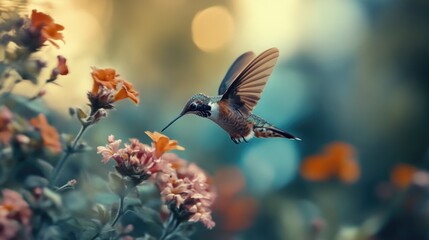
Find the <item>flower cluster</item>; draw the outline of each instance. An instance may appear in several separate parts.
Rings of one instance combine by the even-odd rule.
[[[112,159],[116,162],[116,170],[124,177],[131,177],[135,183],[139,183],[150,178],[155,181],[161,193],[162,200],[167,204],[173,215],[177,218],[179,222],[196,222],[201,221],[209,228],[214,227],[210,208],[214,201],[215,197],[214,191],[204,171],[195,164],[190,164],[184,160],[177,157],[177,155],[165,152],[172,150],[185,150],[174,140],[170,140],[168,137],[157,132],[145,132],[153,140],[152,147],[141,143],[136,139],[130,139],[130,144],[125,144],[125,148],[120,148],[121,140],[115,140],[113,135],[108,136],[108,145],[98,147],[97,152],[103,156],[102,161],[105,163]]]
[[[140,103],[138,98],[139,94],[134,88],[130,82],[118,78],[119,76],[114,69],[108,68],[104,69],[100,69],[93,67],[91,75],[93,80],[93,84],[92,91],[88,93],[88,99],[89,99],[92,111],[94,113],[99,109],[112,109],[113,107],[112,103],[124,99],[128,98],[136,104]]]
[[[116,163],[115,169],[124,177],[131,177],[136,184],[146,180],[154,174],[165,170],[164,163],[161,159],[156,157],[155,152],[155,148],[149,146],[141,143],[136,139],[130,139],[129,144],[125,144],[125,148],[120,148],[122,140],[115,140],[113,135],[108,136],[108,144],[105,146],[99,146],[96,151],[103,156],[102,162],[106,163],[112,158]]]
[[[65,134],[48,121],[48,112],[43,101],[35,101],[46,94],[45,85],[56,84],[58,78],[69,73],[66,57],[58,55],[46,75],[43,71],[48,65],[48,61],[42,58],[45,47],[59,47],[59,41],[64,42],[63,33],[64,27],[47,14],[33,10],[29,16],[20,16],[15,9],[5,10],[0,7],[0,97],[0,157],[3,161],[0,170],[0,186],[4,189],[0,195],[0,239],[59,239],[69,236],[76,239],[118,239],[151,238],[168,239],[189,237],[188,224],[202,221],[209,229],[214,226],[210,208],[214,200],[214,193],[208,178],[200,168],[166,152],[173,150],[185,150],[177,142],[157,132],[145,132],[153,141],[147,145],[134,138],[123,144],[112,135],[107,138],[107,145],[98,147],[97,152],[102,155],[102,162],[106,163],[111,160],[115,163],[115,170],[108,173],[108,186],[112,193],[105,197],[119,197],[118,203],[108,206],[94,201],[99,198],[86,193],[90,188],[75,188],[77,180],[67,175],[78,174],[78,168],[62,172],[71,156],[91,149],[81,138],[89,128],[107,115],[108,110],[114,108],[113,103],[128,98],[135,104],[139,103],[139,94],[134,88],[133,84],[121,78],[115,69],[109,68],[102,69],[93,67],[91,73],[93,85],[87,94],[90,108],[86,112],[78,107],[69,109],[69,113],[80,121],[80,130],[74,135]],[[22,96],[13,92],[16,85],[27,80],[34,86],[39,85],[31,96]],[[97,211],[89,212],[86,204],[72,204],[77,195],[88,198],[84,202],[95,202]],[[134,231],[134,227],[149,222],[156,223],[143,231]],[[163,220],[164,209],[170,214],[167,222]],[[133,216],[133,223],[126,223],[125,216]],[[148,189],[145,181],[152,184],[149,192],[142,191]],[[61,194],[72,190],[76,195]],[[20,193],[6,189],[12,186]],[[150,193],[147,200],[144,193]],[[44,74],[48,78],[40,79]],[[158,190],[160,194],[153,194]]]
[[[163,155],[164,161],[170,163],[174,171],[172,171],[168,177],[161,177],[157,179],[157,184],[161,192],[161,196],[163,200],[169,207],[172,212],[177,215],[177,218],[192,222],[200,221],[208,228],[214,228],[215,224],[211,216],[211,207],[214,201],[216,195],[208,177],[204,171],[195,164],[191,163],[190,164],[176,155],[167,153]]]
[[[27,238],[30,232],[31,228],[30,224],[30,220],[32,213],[27,202],[23,200],[20,194],[12,190],[4,189],[2,192],[3,198],[0,204],[0,239],[22,239]]]
[[[42,71],[48,65],[46,61],[33,54],[39,52],[44,45],[49,42],[59,49],[59,45],[55,42],[59,40],[64,42],[63,34],[60,32],[65,28],[61,25],[56,23],[52,17],[44,13],[32,9],[31,16],[20,16],[15,12],[6,10],[2,16],[2,21],[0,25],[0,49],[5,52],[1,55],[4,56],[0,69],[0,85],[3,86],[7,81],[11,82],[9,87],[10,92],[16,84],[24,80],[29,80],[34,84],[38,84],[38,79]],[[69,71],[66,62],[66,58],[59,55],[57,66],[51,69],[50,77],[45,81],[43,87],[49,83],[54,83],[59,75],[67,75]],[[29,100],[34,100],[44,95],[46,90],[41,89]]]
[[[41,114],[27,121],[23,119],[18,115],[11,112],[7,106],[0,106],[0,146],[8,146],[13,143],[17,143],[20,146],[21,150],[24,150],[23,146],[26,145],[32,141],[32,148],[39,146],[42,146],[48,149],[53,153],[57,153],[61,152],[62,148],[59,134],[56,128],[49,124],[45,115]],[[37,142],[39,144],[33,144]]]

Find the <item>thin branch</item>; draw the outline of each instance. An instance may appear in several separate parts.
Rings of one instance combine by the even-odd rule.
[[[124,200],[125,196],[121,196],[120,198],[118,210],[114,219],[111,224],[111,227],[114,227],[117,222],[121,216],[123,211],[124,204]]]
[[[80,139],[85,131],[89,126],[90,125],[84,124],[83,124],[80,129],[78,133],[75,137],[70,147],[68,148],[67,149],[58,163],[55,167],[52,174],[51,180],[51,184],[54,184],[65,163],[69,156],[75,152],[77,144]]]

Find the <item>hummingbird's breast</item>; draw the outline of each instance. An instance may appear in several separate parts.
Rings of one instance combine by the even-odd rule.
[[[236,138],[240,138],[248,136],[252,131],[252,124],[237,111],[233,109],[226,103],[222,101],[210,103],[211,109],[211,114],[208,118],[210,119],[221,127],[227,132],[228,132],[231,137]]]

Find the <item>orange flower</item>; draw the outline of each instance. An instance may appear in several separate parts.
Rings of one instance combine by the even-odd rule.
[[[417,168],[413,166],[406,164],[397,164],[393,169],[390,176],[391,180],[392,183],[399,188],[404,189],[408,186],[409,186],[412,181],[413,177],[417,170]]]
[[[128,98],[134,102],[136,104],[140,103],[139,102],[139,98],[138,100],[139,93],[136,91],[131,83],[124,80],[120,89],[116,94],[114,100],[115,101],[117,101],[123,99]]]
[[[253,223],[256,215],[258,211],[259,205],[257,200],[251,197],[247,197],[243,196],[244,197],[238,197],[235,199],[231,200],[227,206],[224,210],[221,216],[222,221],[219,221],[223,229],[227,231],[239,231],[250,227]]]
[[[242,172],[239,168],[233,167],[227,167],[216,171],[215,176],[215,182],[219,196],[222,196],[222,198],[228,198],[228,199],[235,195],[236,195],[242,191],[245,187],[246,183],[245,182],[245,178]]]
[[[130,82],[116,78],[120,76],[118,75],[114,69],[109,68],[105,69],[98,69],[93,66],[93,70],[91,74],[93,79],[93,86],[91,94],[94,96],[99,97],[104,99],[103,94],[99,95],[100,86],[101,87],[108,90],[106,94],[110,96],[104,100],[110,104],[117,101],[128,98],[136,104],[140,103],[138,97],[139,93],[135,90],[133,86]]]
[[[325,147],[325,149],[323,153],[316,155],[307,157],[303,162],[300,170],[302,176],[308,180],[315,181],[322,181],[327,180],[333,177],[338,177],[342,181],[348,183],[354,182],[358,179],[360,174],[360,170],[358,165],[355,159],[355,153],[354,148],[350,145],[345,143],[339,142],[335,142]]]
[[[336,170],[337,177],[342,181],[347,183],[351,183],[356,181],[359,177],[360,173],[359,167],[355,159],[355,152],[354,148],[350,145],[345,143],[339,142],[334,142],[326,147],[325,150],[327,156],[333,160],[330,160],[334,163]]]
[[[49,124],[45,116],[46,115],[40,114],[35,118],[31,119],[31,124],[35,127],[40,131],[43,142],[43,144],[53,152],[58,153],[62,150],[59,135],[56,129],[50,125]]]
[[[114,69],[108,68],[104,69],[100,69],[93,67],[93,71],[91,73],[93,80],[93,86],[92,93],[93,95],[97,95],[100,86],[103,86],[109,89],[117,90],[116,89],[117,84],[118,86],[119,80],[115,77],[119,76]]]
[[[335,167],[333,166],[333,162],[329,162],[329,158],[322,156],[315,155],[317,156],[310,156],[306,158],[303,162],[301,166],[301,175],[308,180],[313,181],[321,181],[328,180],[334,173]]]
[[[151,138],[154,143],[155,149],[155,156],[158,158],[164,153],[171,150],[185,150],[185,148],[181,146],[177,145],[177,141],[175,140],[171,140],[166,136],[160,133],[155,131],[155,132],[146,131],[145,133]]]
[[[58,48],[60,47],[52,40],[60,40],[64,41],[63,38],[63,34],[58,31],[63,31],[64,27],[62,25],[56,24],[52,18],[48,15],[41,12],[37,12],[37,10],[32,10],[31,19],[31,26],[30,28],[34,31],[41,31],[42,38],[42,42],[45,42],[47,40],[51,43]]]
[[[214,177],[214,181],[218,196],[213,209],[219,220],[220,228],[224,231],[232,233],[248,228],[252,225],[259,208],[259,204],[257,200],[248,196],[243,196],[244,189],[246,184],[244,176],[240,169],[233,167],[228,167],[217,170]]]

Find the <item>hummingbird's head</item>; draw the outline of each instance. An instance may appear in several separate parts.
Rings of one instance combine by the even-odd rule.
[[[209,97],[203,94],[199,93],[200,94],[196,94],[189,99],[182,111],[181,115],[190,114],[188,113],[199,115],[197,116],[203,117],[207,117],[211,115],[210,111],[211,109],[210,104],[209,106],[210,99]]]
[[[209,105],[210,99],[209,97],[203,94],[199,93],[192,96],[188,101],[180,114],[165,127],[161,130],[161,132],[168,128],[168,127],[176,121],[183,116],[187,114],[193,114],[206,118],[210,116],[211,114],[211,106]]]

